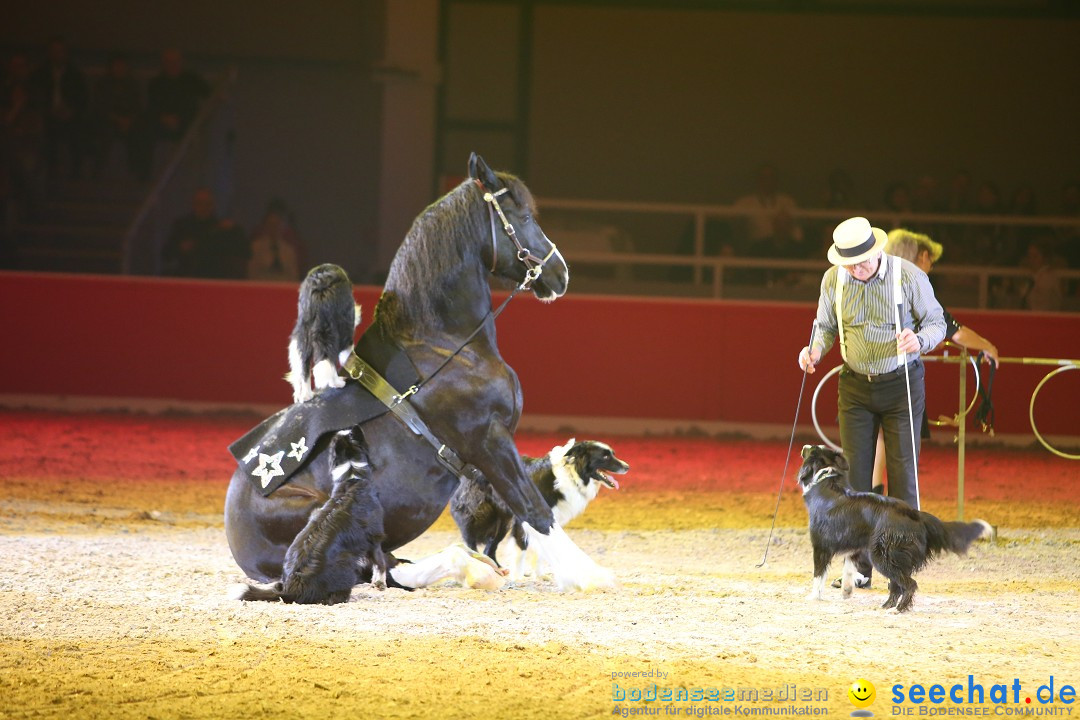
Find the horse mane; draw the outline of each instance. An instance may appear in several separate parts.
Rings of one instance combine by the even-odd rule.
[[[417,328],[432,327],[437,321],[437,303],[449,294],[466,268],[479,262],[480,252],[490,235],[490,224],[481,193],[471,177],[430,205],[416,218],[392,261],[382,295],[376,307],[374,320],[386,337],[412,335]],[[499,180],[505,184],[514,200],[522,206],[533,208],[533,199],[525,185],[517,177],[504,173],[497,173]]]

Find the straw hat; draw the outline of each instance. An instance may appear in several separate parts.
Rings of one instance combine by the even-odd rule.
[[[881,251],[887,241],[887,235],[882,229],[871,226],[868,220],[862,217],[854,217],[840,223],[833,232],[833,245],[828,251],[827,256],[829,261],[834,265],[856,265],[872,257],[877,253]]]

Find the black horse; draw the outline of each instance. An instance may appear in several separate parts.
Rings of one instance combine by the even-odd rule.
[[[554,523],[550,509],[528,478],[513,438],[523,404],[517,374],[503,361],[497,346],[488,275],[527,284],[540,300],[551,301],[565,293],[569,271],[561,255],[539,227],[532,195],[518,177],[494,172],[475,153],[469,161],[469,178],[419,215],[395,256],[369,331],[402,348],[422,377],[431,379],[410,400],[435,436],[482,472],[530,533],[530,541],[549,562],[561,588],[583,589],[614,584],[611,574],[584,555]],[[373,481],[384,512],[385,550],[389,553],[421,535],[440,515],[460,481],[437,460],[435,449],[392,414],[385,414],[364,424],[374,474]],[[225,508],[226,535],[235,560],[248,577],[266,582],[280,577],[285,552],[313,511],[325,503],[333,487],[326,463],[313,458],[286,483],[264,498],[239,468],[230,481]],[[450,576],[482,588],[500,585],[501,577],[487,558],[454,545],[433,557],[394,566],[390,574],[402,585],[419,588]],[[435,372],[483,322],[482,330],[447,365]],[[325,442],[312,448],[314,455],[326,452]]]

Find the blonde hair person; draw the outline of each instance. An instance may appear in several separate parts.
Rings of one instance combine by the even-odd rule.
[[[884,250],[887,254],[898,256],[914,264],[927,274],[943,253],[943,246],[926,235],[903,229],[894,229],[888,233]],[[989,362],[996,368],[998,364],[998,350],[991,342],[969,327],[960,325],[945,308],[944,314],[947,327],[946,338],[970,351],[981,352],[985,354]],[[883,436],[879,431],[873,473],[872,485],[876,488],[882,484],[885,470],[885,452]],[[923,437],[928,437],[928,423],[924,413]]]
[[[927,274],[932,266],[938,261],[943,253],[943,246],[926,235],[903,229],[893,229],[887,235],[887,241],[885,247],[885,252],[891,255],[895,255],[914,263]]]
[[[884,249],[887,254],[898,256],[913,263],[925,273],[929,273],[933,266],[940,258],[943,253],[943,246],[926,235],[903,229],[894,229],[888,233]],[[989,361],[996,367],[998,363],[998,352],[996,346],[969,327],[960,325],[946,310],[946,321],[949,330],[945,337],[969,350],[985,353]]]

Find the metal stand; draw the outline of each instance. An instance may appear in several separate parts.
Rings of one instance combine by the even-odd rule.
[[[966,417],[968,410],[963,410],[963,416],[958,418],[958,431],[957,435],[958,449],[957,474],[957,521],[964,521],[965,467],[966,439]],[[959,370],[959,399],[958,408],[967,408],[966,387],[966,362],[968,355],[966,348],[961,348]],[[978,378],[978,368],[976,364],[976,374]]]

